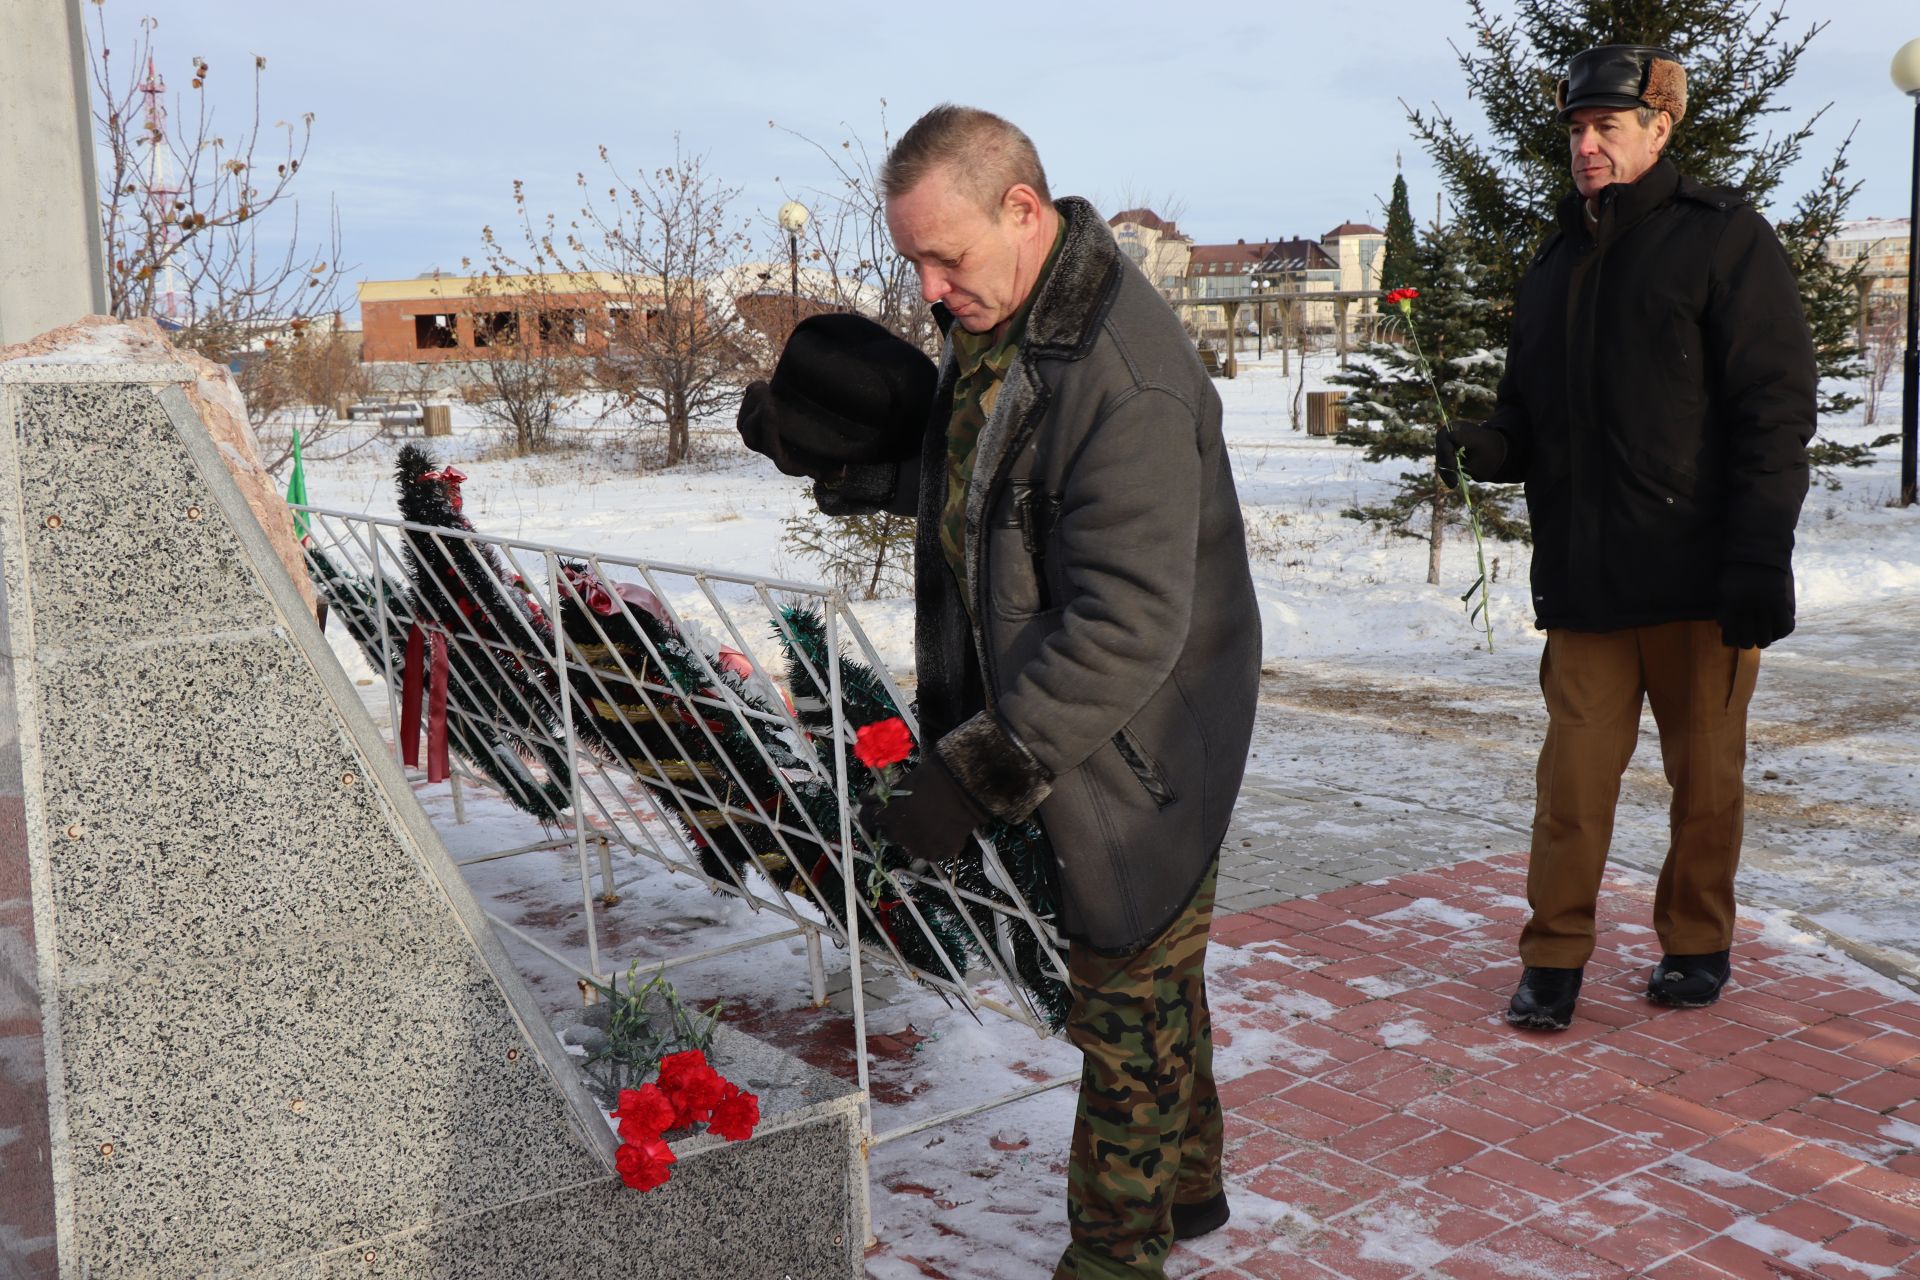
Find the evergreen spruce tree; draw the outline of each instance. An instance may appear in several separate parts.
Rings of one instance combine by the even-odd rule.
[[[912,591],[915,518],[884,512],[832,517],[813,508],[809,500],[802,510],[787,517],[782,528],[782,547],[813,561],[829,585],[868,601],[889,594],[904,594]]]
[[[1778,228],[1793,263],[1816,349],[1821,387],[1817,410],[1822,420],[1844,414],[1863,403],[1850,387],[1866,377],[1865,351],[1858,345],[1858,321],[1864,260],[1842,264],[1829,257],[1828,249],[1860,184],[1846,178],[1848,137],[1814,189],[1801,197],[1793,212]],[[1817,437],[1808,447],[1809,464],[1831,490],[1839,488],[1834,469],[1870,465],[1875,450],[1898,443],[1899,433],[1886,433],[1867,443],[1845,444]]]
[[[1396,172],[1386,220],[1386,238],[1380,288],[1389,291],[1413,284],[1414,261],[1417,250],[1417,236],[1414,222],[1410,211],[1408,193],[1403,174]]]
[[[1823,384],[1818,408],[1821,418],[1843,414],[1861,403],[1861,398],[1846,388],[1865,374],[1864,352],[1857,342],[1859,283],[1865,266],[1862,260],[1841,266],[1828,255],[1828,245],[1838,231],[1859,183],[1845,180],[1850,134],[1822,175],[1819,185],[1799,199],[1792,213],[1776,225],[1794,267],[1818,359],[1818,372]]]
[[[1483,134],[1461,126],[1439,109],[1410,112],[1411,122],[1437,163],[1464,226],[1488,249],[1488,293],[1509,313],[1520,276],[1553,226],[1555,206],[1571,187],[1566,136],[1553,108],[1553,89],[1573,55],[1596,44],[1631,43],[1663,47],[1675,53],[1688,75],[1688,106],[1665,152],[1680,171],[1703,182],[1739,188],[1763,211],[1772,203],[1785,170],[1800,158],[1822,111],[1781,130],[1769,118],[1788,110],[1777,99],[1824,22],[1793,35],[1783,4],[1767,8],[1742,0],[1516,0],[1509,17],[1494,14],[1492,0],[1469,0],[1474,40],[1458,54],[1469,92],[1490,126]],[[1777,226],[1800,275],[1802,296],[1815,334],[1821,378],[1831,381],[1852,380],[1861,374],[1860,354],[1849,318],[1858,300],[1846,271],[1826,261],[1825,241],[1846,212],[1857,185],[1842,182],[1848,144],[1843,140],[1817,186]],[[1858,401],[1850,395],[1830,392],[1821,403],[1822,415],[1842,413]],[[1827,465],[1861,465],[1867,458],[1827,448]]]
[[[1449,419],[1483,419],[1491,412],[1505,360],[1505,332],[1481,282],[1486,270],[1465,227],[1457,221],[1444,229],[1432,229],[1416,244],[1410,283],[1419,290],[1412,321],[1434,378],[1430,384],[1408,336],[1368,346],[1352,368],[1331,378],[1349,389],[1345,402],[1349,426],[1336,436],[1340,443],[1363,448],[1367,462],[1404,461],[1415,464],[1398,475],[1395,493],[1384,503],[1347,509],[1342,514],[1430,544],[1429,583],[1440,582],[1440,557],[1446,530],[1465,521],[1461,494],[1440,484],[1435,463],[1435,435],[1440,422],[1435,400],[1435,385]],[[1475,487],[1483,532],[1498,540],[1525,542],[1531,539],[1515,486]]]

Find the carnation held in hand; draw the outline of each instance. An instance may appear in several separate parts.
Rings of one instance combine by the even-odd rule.
[[[1468,610],[1470,624],[1477,622],[1484,634],[1488,652],[1494,650],[1490,608],[1490,577],[1487,569],[1483,534],[1470,476],[1455,465],[1454,476],[1463,503],[1479,566],[1479,578],[1460,598]],[[1422,349],[1413,319],[1413,303],[1420,295],[1416,288],[1402,287],[1388,292],[1383,301],[1397,308],[1403,318],[1416,363],[1432,394],[1438,419],[1436,435],[1437,454],[1446,452],[1451,427],[1442,396],[1431,365]],[[1472,603],[1476,591],[1480,598],[1478,606]],[[1442,460],[1436,455],[1436,476]]]
[[[873,775],[874,788],[870,795],[884,802],[893,797],[892,783],[899,779],[901,771],[898,766],[912,755],[914,743],[910,732],[902,719],[894,716],[862,726],[856,731],[855,756]],[[876,862],[869,874],[869,887],[873,892],[871,901],[878,901],[880,868]]]
[[[859,727],[857,731],[854,751],[857,759],[870,770],[883,770],[908,758],[913,748],[912,736],[903,720],[897,716]]]
[[[622,1091],[612,1117],[619,1121],[618,1131],[623,1143],[616,1156],[616,1168],[625,1185],[644,1192],[667,1182],[676,1156],[662,1136],[665,1131],[686,1129],[705,1121],[711,1132],[731,1142],[750,1138],[759,1121],[758,1097],[721,1078],[698,1049],[669,1055],[660,1062],[658,1081]]]

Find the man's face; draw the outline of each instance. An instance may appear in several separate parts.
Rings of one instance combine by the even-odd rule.
[[[897,251],[915,266],[920,276],[922,297],[929,303],[944,302],[962,327],[972,333],[986,333],[1010,318],[1022,306],[1035,284],[1052,242],[1041,243],[1042,231],[1050,233],[1052,225],[1042,216],[1043,205],[1028,186],[1016,185],[1004,195],[995,211],[984,210],[975,199],[958,190],[944,167],[932,170],[911,190],[886,202],[887,225]]]
[[[1664,113],[1657,114],[1651,124],[1642,126],[1634,109],[1587,108],[1575,112],[1568,125],[1572,173],[1577,191],[1584,197],[1591,198],[1608,185],[1634,183],[1655,164],[1670,133],[1670,118]]]

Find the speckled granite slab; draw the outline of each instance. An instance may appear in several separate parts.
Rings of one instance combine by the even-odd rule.
[[[714,1046],[720,1069],[762,1095],[763,1129],[750,1143],[686,1140],[671,1183],[645,1195],[624,1190],[611,1172],[615,1139],[488,927],[290,584],[168,365],[117,362],[94,351],[0,363],[0,1185],[0,1277],[515,1277],[570,1273],[821,1280],[857,1275],[865,1231],[856,1092],[773,1049],[728,1032]]]

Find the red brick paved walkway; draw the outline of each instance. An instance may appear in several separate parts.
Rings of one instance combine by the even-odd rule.
[[[1225,1086],[1232,1185],[1288,1207],[1273,1226],[1229,1228],[1176,1250],[1169,1276],[1239,1278],[1539,1277],[1548,1280],[1920,1276],[1920,999],[1742,918],[1728,993],[1710,1010],[1657,1010],[1640,995],[1660,948],[1649,927],[1651,883],[1610,873],[1602,903],[1601,934],[1573,1029],[1556,1035],[1514,1032],[1498,1019],[1518,972],[1513,943],[1524,914],[1524,859],[1516,855],[1469,862],[1217,920],[1213,989],[1218,1035],[1271,1061]]]

